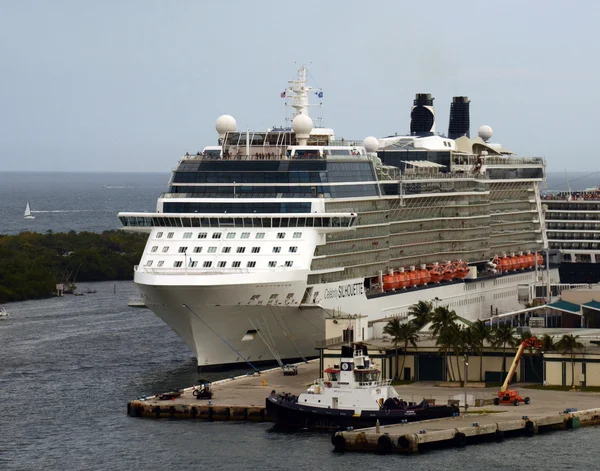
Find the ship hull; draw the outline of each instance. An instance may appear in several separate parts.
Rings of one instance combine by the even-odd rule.
[[[271,396],[266,399],[266,407],[268,415],[278,428],[295,430],[302,429],[332,431],[341,429],[375,427],[378,420],[380,425],[388,425],[407,422],[421,421],[456,416],[460,415],[458,407],[442,405],[438,406],[418,407],[403,409],[385,409],[365,411],[355,414],[355,410],[345,409],[327,409],[304,405],[288,401],[278,396]]]

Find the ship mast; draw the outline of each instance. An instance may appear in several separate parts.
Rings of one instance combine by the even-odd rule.
[[[288,81],[288,86],[285,91],[285,97],[290,100],[286,102],[286,106],[291,106],[294,110],[294,111],[289,119],[290,123],[297,115],[302,114],[309,116],[309,107],[313,106],[321,107],[323,103],[315,104],[309,104],[309,94],[314,93],[318,96],[322,96],[322,89],[312,87],[307,85],[308,67],[303,64],[298,70],[296,78],[293,80]],[[316,118],[320,120],[322,118]]]

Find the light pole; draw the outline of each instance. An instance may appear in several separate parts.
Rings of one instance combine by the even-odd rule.
[[[467,392],[468,372],[468,356],[465,354],[463,358],[464,366],[464,394],[465,400],[464,404],[465,412],[466,413],[468,408],[467,399]]]

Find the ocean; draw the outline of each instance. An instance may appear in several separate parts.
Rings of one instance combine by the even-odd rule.
[[[82,292],[89,288],[96,293],[7,304],[12,319],[0,322],[0,470],[288,470],[311,469],[339,470],[438,469],[469,471],[485,469],[533,470],[595,469],[597,460],[595,448],[600,438],[600,429],[595,427],[469,447],[431,452],[418,456],[379,456],[367,454],[333,454],[329,434],[273,432],[270,424],[209,423],[205,422],[131,418],[126,415],[126,402],[140,396],[191,385],[198,379],[194,360],[184,343],[149,310],[130,308],[126,302],[137,292],[132,282],[79,283]],[[99,231],[119,227],[115,215],[120,210],[153,210],[158,193],[165,190],[168,174],[54,174],[0,173],[0,233],[16,233],[22,230],[48,231],[85,230]],[[21,218],[27,199],[33,206],[37,219],[29,223]],[[224,373],[203,374],[206,379],[219,379]]]

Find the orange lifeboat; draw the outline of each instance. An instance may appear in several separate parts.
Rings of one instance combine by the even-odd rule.
[[[519,269],[523,270],[523,269],[527,268],[527,257],[521,252],[520,252],[518,257],[519,265]]]
[[[425,285],[431,282],[431,275],[429,271],[427,270],[426,265],[421,265],[421,269],[417,270],[420,276],[420,280],[419,284],[421,285]]]
[[[535,265],[535,255],[530,252],[528,252],[528,253],[526,256],[527,261],[527,265],[526,268],[533,268]]]
[[[398,284],[396,280],[396,276],[392,273],[394,272],[390,270],[390,272],[382,277],[383,283],[383,287],[384,291],[388,291],[395,290],[398,286]]]
[[[410,288],[419,284],[420,276],[418,272],[416,271],[414,266],[411,266],[409,272],[408,270],[409,283]]]
[[[444,275],[443,279],[449,281],[453,280],[456,277],[457,269],[456,265],[452,262],[447,262],[444,268]]]
[[[468,274],[470,269],[469,268],[467,263],[461,260],[458,260],[454,262],[456,266],[456,278],[461,279],[462,279]]]
[[[427,267],[431,278],[431,282],[435,283],[439,283],[444,278],[445,270],[443,266],[437,263],[434,264]]]
[[[538,263],[538,267],[542,267],[544,264],[544,260],[542,255],[538,253],[537,256]]]
[[[518,267],[518,263],[517,258],[513,255],[511,253],[511,256],[506,257],[507,262],[507,270],[509,271],[513,271],[517,269]]]
[[[398,273],[395,274],[395,282],[396,282],[398,286],[396,287],[399,289],[403,289],[407,287],[408,287],[410,282],[408,273],[405,272],[403,266]]]

